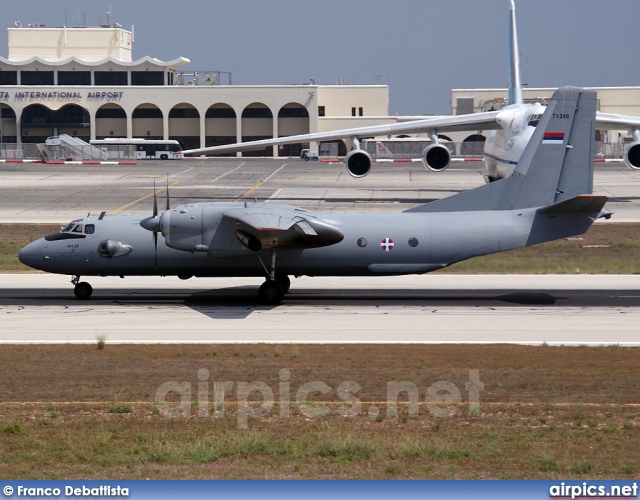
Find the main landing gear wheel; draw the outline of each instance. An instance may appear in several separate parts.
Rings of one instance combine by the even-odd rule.
[[[89,299],[93,291],[92,287],[89,283],[85,282],[80,282],[75,285],[74,290],[75,297],[79,299],[84,300]]]
[[[284,296],[283,288],[278,281],[272,280],[268,280],[263,283],[260,287],[259,292],[259,298],[261,303],[268,305],[275,305],[280,304]]]
[[[258,258],[266,271],[267,280],[260,286],[259,293],[259,299],[262,304],[271,305],[279,305],[284,296],[289,290],[291,283],[290,278],[285,274],[280,274],[276,273],[276,251],[274,247],[271,252],[271,268],[268,270],[258,255]]]
[[[291,281],[289,277],[287,275],[283,274],[280,274],[276,275],[276,280],[279,284],[281,287],[284,294],[288,293],[291,285]]]

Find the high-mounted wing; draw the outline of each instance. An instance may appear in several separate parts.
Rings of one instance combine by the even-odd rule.
[[[285,205],[261,204],[255,204],[247,207],[231,209],[224,213],[223,218],[231,221],[237,225],[236,237],[247,248],[255,252],[277,247],[296,248],[316,248],[335,244],[343,240],[344,236],[341,230],[330,223],[305,210]]]

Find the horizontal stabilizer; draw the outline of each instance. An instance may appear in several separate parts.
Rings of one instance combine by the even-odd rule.
[[[573,214],[582,213],[598,213],[601,211],[608,199],[606,196],[586,195],[582,195],[550,205],[537,210],[538,212],[551,215]]]

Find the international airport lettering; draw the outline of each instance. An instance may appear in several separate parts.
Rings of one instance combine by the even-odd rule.
[[[80,92],[35,92],[15,92],[16,99],[24,99],[28,98],[33,99],[81,99],[82,97]]]
[[[209,417],[209,406],[213,408],[215,418],[224,416],[225,397],[235,388],[237,399],[237,422],[240,429],[247,429],[249,418],[267,417],[276,405],[281,418],[289,418],[291,408],[295,408],[302,415],[309,418],[326,416],[335,413],[343,417],[354,417],[363,414],[376,419],[379,415],[381,405],[386,411],[386,418],[397,418],[399,401],[406,403],[409,417],[417,417],[419,413],[421,392],[417,385],[410,381],[387,381],[387,398],[385,402],[365,403],[357,396],[363,387],[355,381],[344,381],[334,388],[322,381],[303,382],[296,390],[290,384],[291,371],[285,368],[279,370],[279,382],[277,391],[263,381],[237,381],[209,381],[209,371],[204,368],[198,370],[197,397],[192,401],[194,391],[191,382],[166,381],[158,387],[155,394],[155,401],[161,415],[172,418],[191,416],[192,407],[197,406],[197,417]],[[424,406],[431,415],[437,418],[448,418],[456,415],[463,400],[462,392],[454,383],[440,380],[432,384],[423,392]],[[470,415],[477,416],[480,412],[480,393],[485,385],[480,381],[479,370],[469,370],[469,379],[463,386],[468,395],[468,410]],[[318,399],[330,399],[333,393],[340,401],[318,401]],[[213,402],[209,396],[213,388]],[[295,393],[295,404],[291,399]],[[179,401],[174,397],[177,393]]]
[[[56,487],[27,487],[19,485],[14,488],[11,486],[5,486],[2,491],[6,497],[14,495],[18,497],[79,497],[104,497],[108,496],[123,497],[128,497],[130,494],[129,488],[118,486],[102,485],[94,487],[88,487],[84,485],[80,487],[76,486],[67,485],[62,488]]]
[[[16,91],[14,94],[14,101],[31,100],[81,100],[85,98],[84,93],[76,91]],[[110,101],[123,99],[124,91],[91,91],[86,94],[86,99],[97,101],[108,100]],[[0,101],[5,101],[11,99],[11,93],[2,91],[0,94]]]
[[[123,95],[124,92],[99,92],[95,91],[97,92],[89,92],[88,95],[88,99],[121,99]]]

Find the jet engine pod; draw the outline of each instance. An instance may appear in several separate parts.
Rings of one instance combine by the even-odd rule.
[[[634,142],[625,150],[624,161],[626,165],[633,169],[640,169],[640,142]]]
[[[356,178],[360,178],[366,176],[370,172],[372,164],[372,158],[366,151],[357,149],[352,151],[347,154],[344,161],[346,169],[350,175]]]
[[[436,172],[444,171],[450,165],[451,155],[449,149],[441,144],[431,144],[424,149],[421,157],[424,164],[429,170]]]

